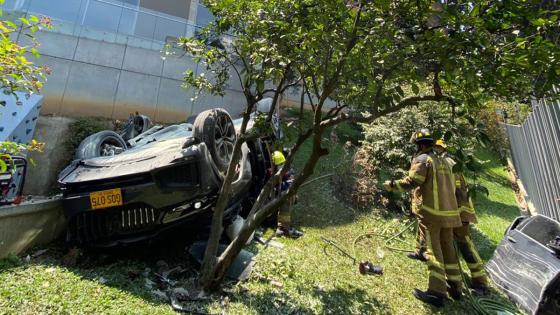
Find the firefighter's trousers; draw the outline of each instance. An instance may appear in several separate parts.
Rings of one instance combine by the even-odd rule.
[[[474,288],[485,288],[488,284],[486,275],[484,269],[484,264],[472,240],[470,230],[470,224],[467,222],[463,222],[463,226],[453,229],[454,237],[457,243],[459,251],[466,262],[470,271],[471,277],[471,286]]]
[[[291,196],[279,209],[277,218],[278,226],[279,228],[287,230],[291,228],[291,218],[292,210],[295,198]]]
[[[421,256],[425,254],[426,250],[426,239],[425,235],[426,233],[425,228],[423,224],[420,224],[420,219],[417,219],[417,224],[416,245],[416,249],[415,251],[417,255]]]
[[[443,228],[436,224],[432,224],[421,220],[419,224],[425,233],[427,263],[429,272],[428,289],[431,293],[438,295],[442,297],[447,296],[447,284],[449,283],[451,290],[455,290],[460,291],[462,286],[460,271],[455,250],[453,244],[453,228]]]

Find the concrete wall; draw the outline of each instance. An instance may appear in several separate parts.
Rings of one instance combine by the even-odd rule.
[[[23,203],[17,206],[6,206],[0,207],[0,259],[11,254],[19,254],[33,246],[47,244],[61,235],[65,228],[66,224],[62,207],[60,200],[56,199],[47,199],[33,202]]]
[[[68,130],[69,126],[74,120],[69,118],[59,117],[51,117],[41,116],[38,120],[34,135],[34,139],[45,144],[44,152],[31,152],[28,157],[35,161],[35,165],[30,165],[28,169],[24,189],[24,195],[48,195],[55,191],[57,187],[57,177],[60,170],[67,164],[69,154],[64,147],[64,143],[68,137]]]
[[[213,107],[224,107],[234,116],[238,116],[242,111],[244,99],[241,92],[233,89],[228,90],[225,97],[202,96],[192,103],[193,91],[186,90],[181,87],[184,70],[192,69],[198,72],[198,66],[188,56],[171,55],[163,59],[160,51],[136,47],[137,43],[127,43],[134,38],[127,38],[123,44],[57,33],[42,31],[35,34],[36,39],[41,44],[39,51],[42,57],[35,62],[40,65],[47,65],[53,70],[43,90],[45,101],[41,114],[72,117],[89,116],[99,116],[114,119],[123,119],[136,111],[149,116],[156,122],[179,122],[191,115]],[[28,37],[19,33],[18,44],[29,45]]]

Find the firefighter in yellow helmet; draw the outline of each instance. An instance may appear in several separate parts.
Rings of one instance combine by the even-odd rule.
[[[291,226],[291,219],[292,209],[295,201],[295,197],[290,197],[279,209],[277,217],[277,225],[276,236],[284,236],[294,238],[300,238],[304,233],[296,229]],[[277,195],[288,190],[293,181],[294,172],[290,168],[275,186],[273,193]],[[286,159],[284,154],[279,151],[273,151],[272,157],[273,167],[272,174],[275,174],[280,168],[284,166]]]
[[[462,226],[455,194],[455,185],[453,176],[447,163],[440,157],[433,152],[434,139],[429,129],[421,129],[414,133],[413,139],[417,146],[418,153],[413,160],[408,175],[403,179],[397,181],[393,180],[384,182],[385,189],[389,191],[412,191],[412,209],[419,220],[419,224],[425,232],[427,261],[429,273],[428,288],[425,292],[415,288],[414,296],[423,302],[428,303],[437,307],[441,307],[446,299],[448,291],[453,299],[461,299],[461,277],[456,255],[453,244],[453,228]]]
[[[471,200],[468,194],[468,188],[464,177],[461,172],[454,172],[456,191],[456,198],[458,202],[462,224],[461,226],[453,229],[454,237],[461,255],[466,262],[471,274],[471,287],[477,294],[481,295],[487,292],[488,283],[484,268],[484,263],[480,257],[475,245],[472,240],[470,229],[470,224],[476,224],[477,220],[474,208]],[[452,169],[456,162],[447,154],[447,146],[442,138],[435,142],[434,151],[442,157]]]

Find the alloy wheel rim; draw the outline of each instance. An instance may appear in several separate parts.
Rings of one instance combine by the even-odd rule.
[[[232,157],[235,140],[235,130],[231,121],[227,116],[223,115],[219,115],[217,120],[215,124],[215,147],[220,159],[225,163],[229,163]]]

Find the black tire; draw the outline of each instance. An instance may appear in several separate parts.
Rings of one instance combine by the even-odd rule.
[[[220,172],[226,172],[232,157],[233,149],[236,138],[236,134],[232,119],[225,109],[218,108],[201,112],[195,120],[193,126],[193,136],[199,139],[206,144],[216,166]]]
[[[120,135],[113,131],[105,130],[107,131],[102,131],[89,136],[82,141],[76,151],[76,159],[87,159],[107,155],[103,153],[103,146],[107,144],[122,148],[124,150],[128,149],[126,143]]]
[[[149,117],[144,115],[136,115],[134,118],[134,127],[136,136],[141,134],[145,132],[151,128],[151,121]]]

